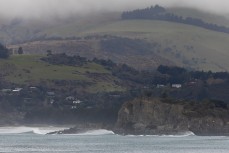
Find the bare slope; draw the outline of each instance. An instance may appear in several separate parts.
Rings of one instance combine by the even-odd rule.
[[[13,46],[15,48],[22,45],[26,52],[40,52],[42,47],[43,53],[48,49],[55,51],[61,46],[56,45],[59,43],[65,51],[71,51],[71,53],[76,54],[89,56],[99,55],[99,57],[112,57],[114,61],[127,63],[133,66],[140,65],[139,68],[146,68],[155,67],[159,64],[174,64],[199,70],[228,71],[229,69],[229,60],[228,62],[229,54],[228,50],[229,44],[229,35],[220,32],[216,32],[193,26],[175,23],[161,21],[139,20],[118,20],[120,21],[108,22],[102,25],[97,25],[86,29],[80,32],[79,31],[69,30],[68,33],[69,36],[79,34],[79,36],[98,35],[96,36],[110,35],[122,37],[126,37],[132,39],[140,39],[152,44],[157,43],[159,46],[150,53],[140,56],[133,55],[126,58],[119,54],[105,53],[101,51],[99,38],[97,39],[70,41],[60,41],[56,42],[52,41],[46,41],[22,44]],[[80,51],[76,49],[74,45],[76,43],[80,44],[87,47]],[[67,31],[68,27],[63,27],[62,31]],[[57,31],[56,34],[62,36],[61,31]],[[143,62],[147,64],[139,64]],[[43,47],[48,46],[50,47]]]

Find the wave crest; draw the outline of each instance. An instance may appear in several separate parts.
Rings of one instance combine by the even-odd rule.
[[[195,136],[195,134],[193,132],[189,131],[185,132],[181,132],[173,135],[126,135],[129,136],[133,137],[136,136],[140,136],[141,137],[147,136],[151,137],[149,136],[156,137],[182,137]]]
[[[59,127],[0,127],[0,134],[16,134],[31,133],[44,135],[49,133],[52,132],[53,132],[57,131],[62,130],[67,128]]]
[[[193,132],[189,131],[185,132],[182,132],[175,135],[161,135],[163,136],[167,137],[165,136],[170,137],[184,137],[191,136],[195,136],[195,134]]]
[[[74,135],[85,136],[90,136],[105,135],[112,135],[116,134],[112,131],[107,130],[103,129],[98,129],[100,130],[92,130],[85,132],[76,134]]]

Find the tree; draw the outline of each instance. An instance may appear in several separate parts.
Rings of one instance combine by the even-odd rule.
[[[51,56],[52,55],[52,51],[50,50],[45,51],[47,52],[47,56]]]
[[[190,17],[185,17],[179,16],[175,14],[171,13],[164,8],[158,5],[156,5],[156,6],[148,8],[143,9],[139,9],[122,13],[122,19],[142,19],[157,20],[168,21],[173,22],[186,24],[200,27],[211,30],[220,32],[229,33],[229,27],[222,26],[215,24],[204,22],[202,19]]]
[[[10,54],[8,49],[4,46],[1,44],[0,45],[0,58],[8,58]]]
[[[22,47],[19,47],[18,52],[18,54],[23,54],[23,50]]]

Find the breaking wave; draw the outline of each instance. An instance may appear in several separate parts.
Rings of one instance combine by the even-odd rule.
[[[29,133],[43,135],[53,132],[60,131],[61,131],[69,128],[66,127],[0,127],[0,135],[7,134],[24,134]],[[100,135],[113,135],[114,133],[113,131],[109,131],[104,129],[101,129],[97,130],[92,130],[76,134],[72,134],[75,135],[84,136],[89,135],[93,136]]]
[[[133,136],[131,137],[137,136],[141,136],[142,137],[146,136],[151,137],[149,136],[156,137],[182,137],[195,136],[195,134],[193,132],[189,131],[185,132],[178,133],[174,135],[126,135],[129,136]]]
[[[67,127],[31,127],[27,127],[23,126],[21,127],[0,127],[0,135],[9,134],[24,134],[29,133],[33,134],[46,135],[46,134],[58,131],[62,131],[68,129]],[[114,135],[116,134],[112,131],[107,130],[103,129],[98,129],[100,130],[92,130],[80,133],[74,134],[66,134],[69,135],[88,136],[108,135]],[[195,134],[193,132],[189,131],[185,132],[183,132],[173,135],[125,135],[128,136],[134,137],[145,136],[162,137],[180,137],[195,136]]]
[[[103,129],[98,129],[100,130],[92,130],[85,132],[77,134],[74,135],[85,136],[90,136],[105,135],[112,135],[116,134],[112,131],[107,130]]]
[[[168,137],[184,137],[191,136],[195,136],[195,134],[193,132],[189,131],[185,132],[182,132],[175,135],[163,135],[161,136]]]
[[[31,133],[43,135],[48,134],[48,133],[57,131],[67,129],[63,127],[0,127],[0,134],[16,134]]]

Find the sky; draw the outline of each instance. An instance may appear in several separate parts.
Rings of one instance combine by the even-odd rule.
[[[138,8],[142,8],[157,4],[167,7],[179,7],[179,6],[199,9],[208,12],[219,14],[229,14],[229,0],[0,0],[0,17],[13,18],[23,17],[26,18],[43,18],[53,16],[64,17],[77,14],[80,15],[97,12],[104,11],[111,11],[109,12],[118,11],[129,10]]]

